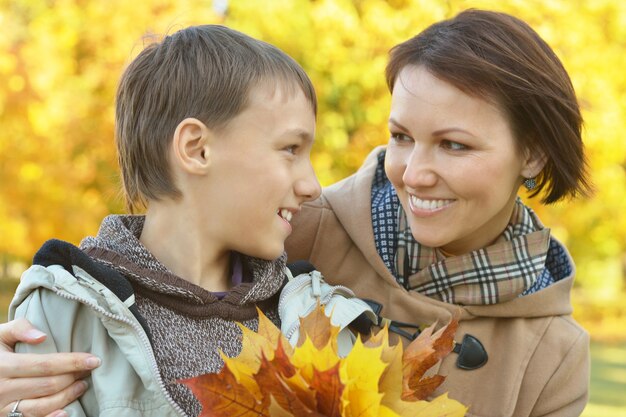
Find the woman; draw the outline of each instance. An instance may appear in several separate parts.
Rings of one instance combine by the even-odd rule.
[[[588,398],[588,334],[572,320],[569,297],[575,266],[567,251],[516,196],[522,182],[534,196],[543,193],[543,202],[549,204],[588,191],[581,137],[581,117],[570,79],[555,54],[526,23],[502,13],[470,10],[432,26],[392,50],[386,76],[392,96],[389,146],[375,149],[356,174],[326,189],[319,200],[306,204],[294,221],[294,232],[285,245],[291,259],[309,259],[331,283],[343,283],[382,308],[380,315],[392,320],[391,329],[408,341],[422,324],[443,323],[460,311],[456,351],[443,360],[438,371],[448,377],[434,395],[449,391],[450,396],[470,406],[468,416],[579,416]]]
[[[526,23],[505,14],[468,9],[451,20],[440,22],[392,49],[386,75],[392,98],[389,122],[390,137],[388,147],[375,149],[356,174],[328,188],[316,202],[306,204],[287,243],[288,257],[309,259],[331,283],[341,282],[363,298],[372,299],[382,306],[381,315],[396,321],[418,325],[446,321],[460,310],[460,326],[456,336],[458,353],[445,358],[438,372],[448,377],[436,394],[449,391],[450,396],[468,405],[470,416],[579,416],[588,398],[588,335],[571,317],[570,291],[574,275],[574,264],[567,251],[516,194],[523,183],[533,196],[543,192],[543,203],[552,203],[588,191],[581,135],[581,117],[571,81],[555,54]],[[393,329],[407,337],[416,330],[392,322]]]

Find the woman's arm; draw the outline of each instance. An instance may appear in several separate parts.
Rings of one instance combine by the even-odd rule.
[[[588,401],[590,372],[589,335],[585,332],[581,332],[546,385],[543,389],[531,414],[532,417],[561,417],[580,416]]]
[[[41,343],[46,339],[47,335],[35,328],[26,319],[17,319],[0,325],[0,415],[7,415],[17,400],[21,399],[19,409],[25,415],[38,417],[43,416],[50,417],[54,416],[59,417],[67,414],[61,409],[77,399],[86,390],[86,383],[81,379],[86,377],[90,371],[98,367],[100,363],[99,358],[87,353],[66,353],[32,354],[14,353],[15,344],[21,342],[30,345],[36,345]]]

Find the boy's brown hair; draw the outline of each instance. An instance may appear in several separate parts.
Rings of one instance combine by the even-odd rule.
[[[387,83],[391,92],[402,69],[408,65],[423,66],[435,76],[472,95],[494,102],[504,113],[508,120],[520,151],[541,151],[547,158],[546,166],[537,178],[537,186],[530,195],[536,195],[545,188],[543,203],[553,203],[568,195],[586,194],[590,191],[581,135],[582,117],[571,81],[561,62],[553,51],[529,25],[519,19],[503,13],[471,9],[459,14],[455,17],[432,25],[416,36],[394,47],[391,51],[386,71]]]
[[[251,89],[263,82],[274,83],[276,87],[285,88],[291,93],[300,89],[311,104],[313,113],[317,112],[316,95],[310,79],[296,61],[274,46],[223,26],[214,25],[188,27],[147,46],[128,66],[121,77],[116,98],[116,141],[123,186],[128,210],[132,212],[137,208],[145,207],[149,200],[157,200],[165,197],[178,198],[181,194],[173,182],[168,161],[169,147],[177,125],[186,118],[196,118],[212,129],[219,130],[246,108]]]

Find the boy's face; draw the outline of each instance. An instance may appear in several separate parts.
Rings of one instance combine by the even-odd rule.
[[[315,118],[310,104],[301,91],[286,92],[284,88],[261,85],[252,89],[248,105],[241,113],[231,120],[225,129],[217,133],[210,146],[210,173],[207,179],[206,194],[203,198],[207,208],[206,217],[211,239],[223,250],[233,250],[248,255],[265,259],[274,259],[280,256],[284,250],[284,242],[291,232],[290,220],[299,210],[302,203],[318,198],[321,190],[309,159],[315,132]]]

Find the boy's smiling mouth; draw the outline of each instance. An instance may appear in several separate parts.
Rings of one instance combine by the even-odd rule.
[[[289,223],[291,222],[293,216],[293,212],[291,210],[284,208],[280,209],[279,209],[277,214],[284,220]]]

